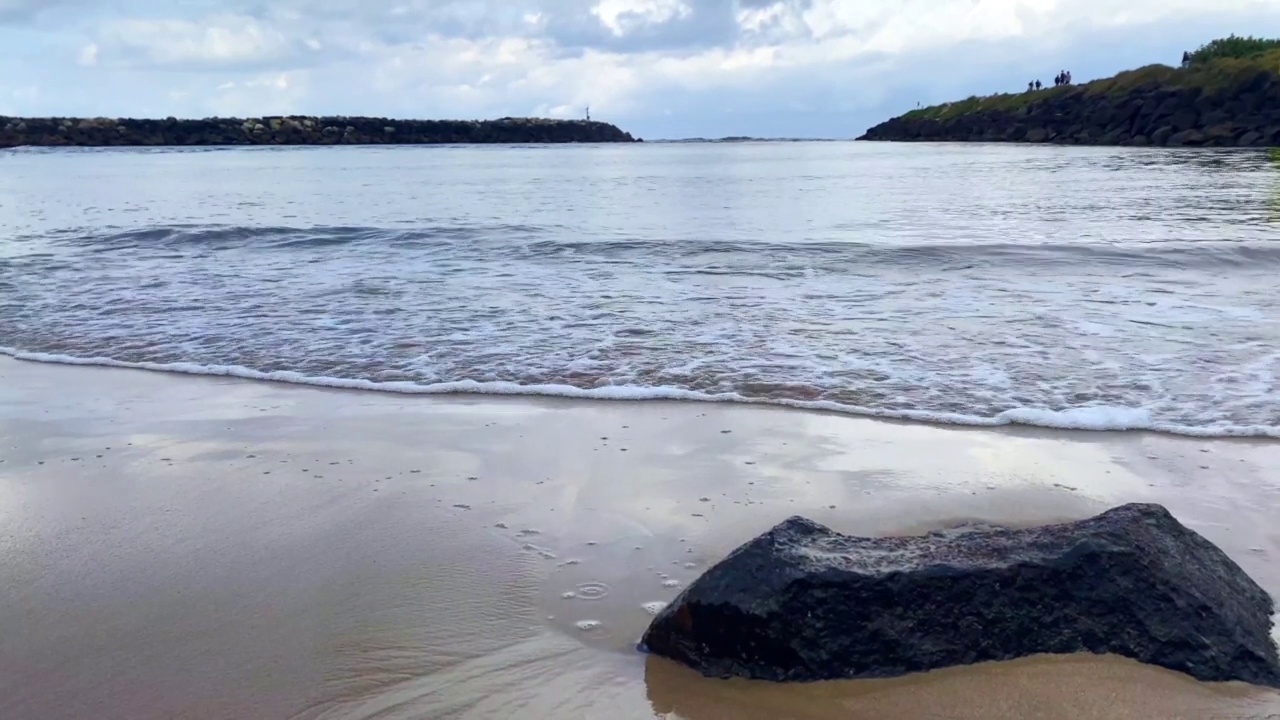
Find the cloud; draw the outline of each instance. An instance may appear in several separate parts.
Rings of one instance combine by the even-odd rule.
[[[57,0],[50,0],[46,3],[45,0],[0,0],[0,23],[18,23],[29,22],[41,11]]]
[[[863,0],[217,0],[0,0],[0,77],[44,90],[20,95],[0,83],[0,102],[23,113],[192,115],[296,112],[438,117],[521,115],[579,116],[588,104],[593,114],[645,136],[755,134],[802,136],[853,136],[881,118],[924,103],[1025,86],[1027,80],[1070,67],[1078,80],[1156,61],[1175,62],[1181,51],[1228,32],[1280,34],[1280,6],[1272,0],[908,0],[892,3]]]
[[[689,17],[692,13],[692,8],[681,0],[601,0],[589,10],[614,36],[621,37],[638,28],[668,23],[673,19]]]
[[[283,30],[268,22],[244,15],[218,15],[195,20],[171,19],[117,19],[104,22],[95,33],[97,41],[91,47],[100,48],[104,56],[126,65],[192,69],[207,68],[250,67],[273,63],[288,63],[309,48],[307,41],[314,38],[292,38]],[[99,50],[93,51],[96,58]]]
[[[212,93],[206,94],[208,106],[216,116],[231,116],[287,115],[302,112],[299,103],[306,97],[308,77],[305,72],[285,72],[257,75],[241,80],[224,82],[217,86]]]
[[[95,43],[89,43],[82,48],[78,56],[78,62],[81,66],[90,67],[97,65],[99,54],[99,46]]]

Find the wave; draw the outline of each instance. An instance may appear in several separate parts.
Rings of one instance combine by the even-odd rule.
[[[401,381],[381,382],[361,379],[306,375],[292,371],[261,371],[237,365],[209,365],[187,362],[165,363],[122,361],[105,357],[85,357],[24,351],[0,345],[0,354],[24,361],[70,365],[111,367],[194,375],[219,376],[339,389],[385,392],[415,395],[486,395],[531,396],[613,401],[677,401],[734,403],[775,406],[884,419],[959,426],[994,427],[1018,425],[1064,430],[1097,431],[1147,431],[1202,438],[1280,438],[1280,425],[1242,425],[1217,423],[1203,427],[1156,421],[1144,408],[1108,406],[1075,407],[1062,410],[1029,407],[1008,409],[994,416],[986,416],[907,409],[893,409],[847,405],[830,401],[813,401],[782,397],[749,397],[736,393],[707,393],[681,388],[622,385],[588,388],[556,384],[523,384],[505,381],[484,382],[463,380],[425,384]]]
[[[488,252],[497,247],[519,259],[662,257],[674,263],[671,272],[693,272],[736,257],[757,266],[762,262],[832,262],[846,265],[876,264],[910,267],[968,267],[1020,265],[1076,265],[1131,269],[1147,267],[1255,267],[1280,264],[1280,241],[1238,240],[1081,241],[1077,243],[995,242],[936,242],[914,239],[862,242],[825,238],[797,238],[784,241],[727,239],[698,237],[633,238],[593,238],[574,233],[571,227],[522,224],[438,224],[399,228],[364,226],[324,226],[310,227],[175,224],[140,228],[71,228],[13,238],[14,243],[31,242],[45,247],[47,243],[89,253],[104,253],[156,249],[199,252],[225,250],[302,251],[340,247],[453,252]]]
[[[343,245],[382,244],[393,247],[416,244],[445,244],[489,237],[509,238],[542,234],[557,228],[515,224],[476,225],[430,225],[405,229],[356,226],[322,226],[307,228],[279,226],[193,225],[176,224],[123,229],[103,233],[100,228],[68,228],[39,235],[18,236],[13,240],[32,242],[46,241],[94,252],[105,252],[132,249],[230,249],[234,248],[297,249]]]

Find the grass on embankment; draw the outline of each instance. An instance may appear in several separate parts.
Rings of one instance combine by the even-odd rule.
[[[1192,54],[1192,64],[1184,69],[1158,64],[1122,72],[1110,78],[1095,80],[1084,84],[1047,88],[1042,90],[969,97],[964,100],[910,111],[902,115],[904,119],[945,120],[969,114],[994,111],[1015,112],[1032,103],[1083,90],[1087,94],[1123,94],[1144,87],[1158,86],[1170,89],[1199,88],[1206,93],[1241,83],[1262,71],[1280,73],[1280,40],[1267,40],[1233,37],[1208,43]]]

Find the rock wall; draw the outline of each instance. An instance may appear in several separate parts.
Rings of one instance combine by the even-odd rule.
[[[246,119],[232,118],[189,119],[19,118],[0,116],[0,147],[33,146],[169,146],[425,144],[492,143],[636,142],[631,135],[606,122],[512,118],[488,121],[393,120],[384,118],[279,116]]]
[[[1043,98],[1031,98],[1017,110],[979,110],[949,116],[943,108],[939,113],[909,113],[871,128],[858,140],[1019,142],[1103,145],[1245,147],[1280,146],[1280,76],[1263,70],[1236,83],[1210,90],[1198,87],[1172,87],[1154,83],[1121,92],[1100,92],[1085,86],[1042,92]]]

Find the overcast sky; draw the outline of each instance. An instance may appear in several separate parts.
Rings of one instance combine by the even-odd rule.
[[[1058,69],[1070,69],[1078,81],[1153,62],[1177,63],[1182,51],[1229,32],[1280,36],[1280,0],[528,0],[0,0],[0,115],[191,116],[303,113],[433,118],[477,118],[530,115],[578,118],[589,104],[593,115],[646,138],[741,135],[804,137],[853,137],[876,121],[923,104],[1024,87],[1034,77],[1048,82]]]

